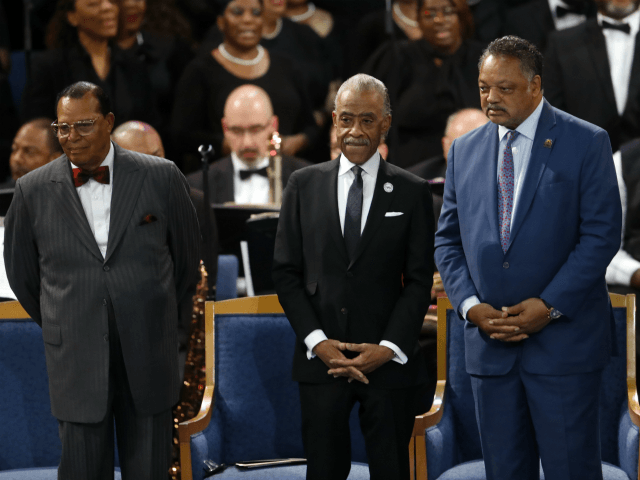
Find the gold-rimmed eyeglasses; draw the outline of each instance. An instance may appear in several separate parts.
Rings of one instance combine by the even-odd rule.
[[[96,119],[90,119],[78,121],[71,124],[63,123],[58,123],[54,121],[51,126],[55,135],[61,138],[69,136],[71,132],[71,128],[74,128],[77,134],[81,136],[86,136],[94,132],[95,124],[99,117],[94,118]]]

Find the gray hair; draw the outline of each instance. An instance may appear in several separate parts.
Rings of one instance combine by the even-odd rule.
[[[334,110],[337,110],[337,103],[342,93],[348,90],[359,93],[374,91],[378,93],[383,99],[383,115],[391,115],[391,108],[390,99],[387,87],[379,80],[367,74],[357,74],[346,80],[339,88],[334,100]]]
[[[542,78],[543,68],[543,57],[539,50],[531,43],[523,39],[516,36],[504,36],[491,42],[483,52],[479,60],[478,67],[480,71],[484,62],[490,55],[502,57],[509,57],[518,59],[520,62],[520,70],[530,83],[537,74]]]

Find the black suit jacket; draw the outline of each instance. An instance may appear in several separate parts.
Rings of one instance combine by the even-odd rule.
[[[573,28],[551,34],[548,43],[548,50],[545,56],[545,65],[543,84],[545,96],[552,105],[558,108],[607,130],[610,137],[612,150],[617,151],[622,143],[640,136],[640,41],[636,38],[634,57],[632,66],[627,104],[621,117],[617,112],[606,47],[605,39],[595,18]]]
[[[105,259],[101,254],[72,181],[70,163],[65,155],[19,179],[11,206],[5,220],[4,257],[10,286],[25,310],[42,327],[53,415],[64,422],[91,423],[101,421],[107,412],[109,385],[109,347],[107,299],[112,301],[129,383],[136,411],[141,414],[154,414],[170,408],[177,402],[179,393],[177,328],[180,303],[190,302],[199,259],[199,234],[195,210],[189,198],[189,188],[183,176],[172,162],[133,152],[115,146],[114,173],[108,245]]]
[[[503,34],[508,35],[515,35],[527,40],[535,45],[543,52],[547,42],[548,35],[552,32],[556,30],[551,11],[550,10],[548,0],[535,0],[508,10],[505,15],[504,28]]]
[[[208,173],[210,193],[210,202],[217,204],[235,201],[234,192],[234,174],[233,165],[230,155],[210,164]],[[283,188],[285,188],[291,174],[296,170],[312,164],[304,160],[293,157],[282,156],[282,180]],[[192,188],[203,190],[202,172],[198,171],[187,175],[187,180]]]
[[[328,368],[318,357],[308,360],[304,340],[313,330],[322,329],[328,338],[351,342],[377,344],[382,340],[391,341],[410,358],[405,366],[391,361],[367,375],[371,385],[383,388],[399,388],[418,384],[426,380],[426,369],[419,349],[418,338],[429,302],[432,283],[434,226],[431,195],[428,183],[394,165],[381,161],[372,202],[361,239],[354,258],[349,260],[340,224],[337,199],[339,159],[298,170],[291,177],[284,194],[275,245],[273,276],[279,299],[297,336],[293,365],[293,379],[301,382],[324,383],[339,381],[327,374]],[[402,212],[402,215],[387,216],[387,212]]]

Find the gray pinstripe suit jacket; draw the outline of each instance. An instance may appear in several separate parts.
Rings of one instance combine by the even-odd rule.
[[[195,210],[189,198],[187,181],[172,162],[115,147],[114,174],[107,256],[102,257],[73,184],[69,161],[65,155],[19,179],[11,206],[5,220],[5,261],[10,284],[24,308],[43,330],[53,416],[64,421],[90,423],[101,421],[106,413],[109,381],[109,347],[106,299],[110,298],[113,305],[129,382],[137,413],[153,414],[169,408],[177,402],[179,393],[177,344],[178,304],[190,300],[190,286],[195,284],[199,255],[199,232]],[[142,222],[149,214],[158,219],[149,223]]]

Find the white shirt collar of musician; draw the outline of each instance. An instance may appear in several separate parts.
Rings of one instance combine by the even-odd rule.
[[[360,166],[366,173],[370,175],[374,178],[377,178],[377,174],[379,169],[381,158],[379,152],[376,150],[372,157]],[[341,153],[340,158],[340,165],[338,175],[340,176],[350,171],[356,164],[349,161],[345,155]]]
[[[260,169],[269,166],[269,158],[266,156],[261,159],[257,159],[255,163],[250,166],[245,162],[233,151],[231,154],[232,165],[233,164],[234,171],[247,170]]]

